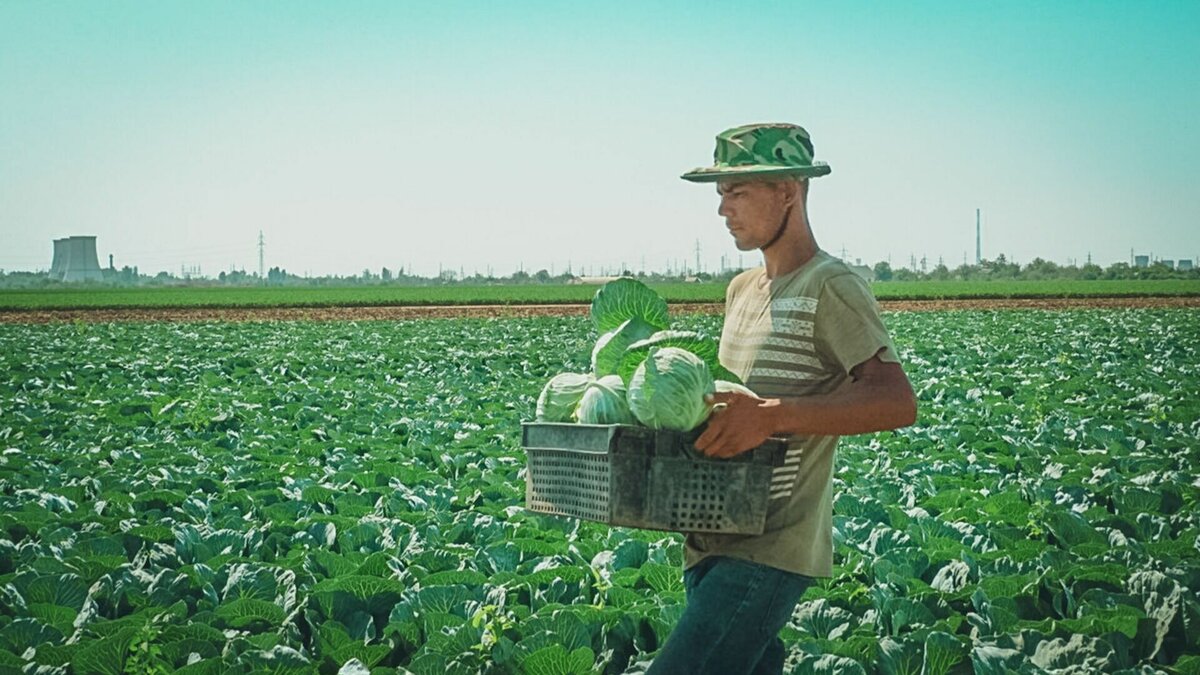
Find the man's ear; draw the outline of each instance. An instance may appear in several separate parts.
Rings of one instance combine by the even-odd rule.
[[[802,188],[799,181],[790,180],[779,183],[780,188],[784,191],[785,206],[793,206],[801,200],[801,195],[800,191]]]

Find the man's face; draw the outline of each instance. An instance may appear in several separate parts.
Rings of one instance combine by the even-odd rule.
[[[788,191],[785,186],[780,184],[758,181],[754,182],[717,182],[717,191],[721,198],[718,213],[725,218],[726,225],[734,239],[738,249],[744,251],[755,250],[769,242],[779,227],[787,207]]]

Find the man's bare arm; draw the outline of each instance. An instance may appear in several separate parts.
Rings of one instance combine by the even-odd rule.
[[[852,378],[842,387],[827,395],[778,399],[759,399],[735,393],[714,393],[712,402],[726,404],[726,408],[715,410],[710,418],[708,428],[695,443],[697,449],[710,456],[725,457],[736,455],[760,444],[771,435],[851,435],[905,427],[915,422],[917,409],[916,399],[907,377],[900,365],[881,361],[877,355],[850,370]]]

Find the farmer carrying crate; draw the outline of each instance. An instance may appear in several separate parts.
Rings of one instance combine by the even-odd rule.
[[[683,174],[684,180],[714,183],[721,202],[718,210],[740,251],[762,250],[764,266],[740,273],[728,287],[719,361],[739,376],[758,397],[736,392],[711,394],[716,409],[694,446],[710,457],[732,457],[759,445],[772,436],[790,436],[785,464],[772,475],[766,527],[762,535],[693,533],[687,535],[684,579],[688,607],[649,670],[649,675],[781,673],[786,653],[778,634],[814,577],[830,577],[832,570],[832,475],[835,449],[840,436],[900,428],[915,422],[916,400],[867,283],[844,263],[820,249],[812,233],[806,208],[810,179],[830,173],[829,165],[813,160],[813,145],[805,129],[791,124],[756,124],[729,129],[716,136],[715,164]]]

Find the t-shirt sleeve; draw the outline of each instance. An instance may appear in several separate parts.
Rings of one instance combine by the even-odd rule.
[[[848,374],[855,367],[878,354],[881,361],[899,364],[899,359],[894,345],[881,319],[878,305],[865,282],[854,273],[836,275],[827,280],[822,288],[815,318],[814,333],[823,354],[832,360]]]
[[[726,289],[725,298],[727,307],[741,291],[745,284],[750,272],[749,270],[745,270],[734,276],[729,283]]]

